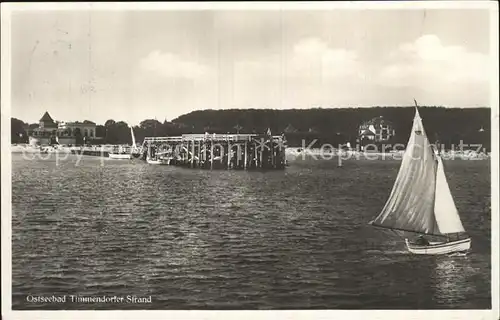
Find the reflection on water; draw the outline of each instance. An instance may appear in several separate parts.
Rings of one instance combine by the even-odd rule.
[[[57,164],[54,160],[27,161],[13,154],[12,199],[13,309],[131,309],[257,309],[490,308],[490,247],[489,212],[482,211],[481,203],[490,196],[489,163],[482,161],[459,161],[447,163],[450,185],[465,227],[473,239],[472,252],[466,257],[422,257],[409,254],[402,239],[396,235],[373,228],[367,224],[383,208],[400,164],[395,161],[345,161],[341,169],[334,161],[295,161],[285,171],[261,172],[194,170],[165,166],[151,166],[139,161],[101,160],[87,156],[75,167],[75,156]],[[152,295],[152,303],[147,305],[99,304],[34,305],[26,302],[26,294],[41,295],[64,294],[97,295]]]
[[[475,276],[470,277],[479,273],[480,271],[478,267],[474,266],[473,257],[469,256],[444,256],[436,258],[436,265],[435,272],[432,277],[435,284],[435,290],[434,297],[438,303],[442,303],[448,305],[463,305],[463,308],[474,308],[474,305],[469,302],[466,298],[468,296],[475,296],[482,289],[477,287],[487,285],[483,280],[479,279],[471,281]]]

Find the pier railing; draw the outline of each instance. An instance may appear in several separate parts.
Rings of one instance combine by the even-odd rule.
[[[253,139],[264,138],[278,140],[283,139],[283,136],[270,136],[255,134],[185,134],[181,136],[157,137],[144,137],[144,143],[159,142],[170,142],[193,141],[204,141],[208,140],[215,141],[249,141]]]

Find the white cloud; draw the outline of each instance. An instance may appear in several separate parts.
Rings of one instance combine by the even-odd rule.
[[[318,105],[331,105],[331,95],[338,97],[343,95],[347,87],[359,81],[358,73],[362,70],[356,52],[341,48],[335,48],[319,38],[304,38],[292,45],[289,49],[275,50],[271,53],[260,56],[256,56],[252,59],[238,60],[233,62],[231,84],[226,87],[230,89],[230,97],[231,105],[245,107],[258,105],[270,107],[300,107]]]
[[[136,79],[137,87],[147,85],[148,94],[157,102],[161,95],[165,105],[184,105],[190,108],[304,107],[319,106],[352,105],[355,97],[360,104],[371,105],[375,104],[386,105],[406,104],[414,96],[423,103],[456,106],[472,106],[487,103],[487,82],[489,78],[488,55],[469,51],[460,46],[446,46],[435,35],[426,35],[412,42],[403,44],[393,51],[386,54],[383,59],[370,56],[364,52],[332,46],[329,42],[320,38],[303,38],[282,50],[278,47],[268,48],[265,54],[248,53],[247,57],[231,57],[221,60],[221,66],[202,64],[192,59],[166,52],[153,51],[141,61],[140,68],[149,72],[138,73]],[[155,73],[172,81],[151,77],[149,73]],[[191,81],[176,81],[184,78]]]
[[[313,75],[320,75],[324,78],[334,78],[343,77],[350,75],[357,75],[358,63],[356,52],[344,49],[332,48],[325,42],[317,38],[308,38],[300,41],[293,47],[293,54],[290,62],[291,72],[300,76]]]
[[[181,57],[172,53],[166,52],[164,53],[157,50],[152,52],[140,61],[140,67],[144,70],[156,73],[161,76],[169,78],[199,79],[210,73],[210,68],[197,62],[184,59]]]
[[[240,60],[235,63],[235,69],[238,77],[250,79],[267,79],[279,77],[288,77],[298,79],[320,79],[323,81],[346,80],[346,77],[357,76],[361,70],[356,52],[349,50],[330,47],[326,42],[316,38],[305,38],[295,44],[290,52],[286,52],[282,55],[277,53],[263,57],[257,60]]]
[[[380,78],[383,84],[393,86],[416,86],[420,87],[424,86],[430,90],[438,89],[450,85],[474,85],[486,83],[489,79],[490,75],[489,70],[489,59],[488,55],[480,53],[468,51],[463,46],[448,46],[442,43],[438,37],[434,35],[424,35],[413,42],[403,44],[389,55],[390,61],[381,69]]]

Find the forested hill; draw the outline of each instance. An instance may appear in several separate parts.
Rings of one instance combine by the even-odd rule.
[[[389,143],[406,143],[410,132],[415,111],[415,107],[373,107],[369,108],[300,109],[283,110],[261,109],[204,110],[191,112],[171,121],[160,122],[154,119],[146,119],[133,128],[137,141],[141,143],[145,136],[173,136],[185,133],[237,133],[265,133],[269,127],[273,135],[285,133],[289,146],[301,146],[303,142],[317,140],[317,144],[326,143],[336,145],[348,142],[355,143],[358,136],[358,128],[361,123],[381,115],[392,123],[397,135]],[[464,109],[435,107],[420,107],[419,110],[424,122],[425,128],[431,142],[438,140],[448,146],[463,141],[470,144],[480,143],[489,149],[490,143],[490,108],[468,108]],[[96,133],[99,139],[93,143],[109,143],[114,144],[131,143],[130,129],[127,124],[119,119],[110,119],[103,124],[97,124]],[[18,119],[12,118],[11,125],[12,143],[27,142],[26,132],[27,128],[35,128],[38,124],[28,124]]]
[[[393,142],[406,142],[409,136],[415,111],[415,107],[373,107],[371,108],[299,109],[280,110],[268,109],[247,109],[209,110],[195,111],[179,117],[172,122],[187,124],[196,128],[201,132],[236,132],[236,127],[240,127],[240,132],[265,132],[269,127],[274,135],[284,133],[288,136],[315,136],[323,142],[337,143],[341,140],[355,141],[359,125],[363,122],[381,116],[392,122],[397,134]],[[439,139],[443,144],[458,143],[462,139],[466,143],[483,143],[489,145],[490,117],[491,112],[490,108],[468,108],[420,107],[419,111],[424,123],[428,135],[431,140]],[[481,128],[485,129],[479,134]]]

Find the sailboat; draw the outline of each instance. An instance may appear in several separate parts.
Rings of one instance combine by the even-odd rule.
[[[134,158],[138,158],[141,156],[141,152],[140,151],[137,147],[136,143],[135,136],[132,125],[130,128],[131,131],[132,145],[131,153]]]
[[[132,126],[131,129],[130,127],[131,131],[132,145],[128,151],[128,147],[126,148],[121,146],[117,147],[114,147],[112,152],[109,153],[109,158],[114,159],[121,159],[123,160],[128,159],[132,159],[132,157],[138,158],[140,156],[140,152],[137,151],[135,136],[133,130]]]
[[[373,226],[392,230],[398,233],[411,233],[420,235],[417,241],[404,238],[408,251],[414,254],[422,254],[431,255],[440,254],[463,253],[469,251],[471,244],[471,239],[465,231],[451,193],[445,174],[443,162],[439,153],[433,149],[426,135],[421,118],[419,114],[417,102],[415,101],[415,114],[411,133],[394,186],[387,201],[380,214],[369,223]],[[424,236],[440,239],[436,241],[428,241]]]

